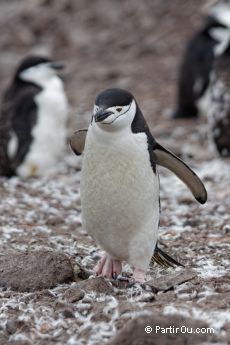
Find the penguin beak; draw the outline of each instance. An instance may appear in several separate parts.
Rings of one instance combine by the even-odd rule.
[[[61,70],[65,68],[65,65],[63,63],[57,62],[51,62],[49,65],[50,67],[56,70]]]
[[[113,112],[104,110],[102,109],[103,110],[99,110],[94,116],[95,122],[101,122],[109,116],[113,114]]]

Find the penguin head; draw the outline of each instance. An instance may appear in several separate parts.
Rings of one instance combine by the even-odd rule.
[[[230,27],[230,0],[218,0],[209,10],[209,16],[210,16],[215,19],[220,23],[226,26],[226,27]]]
[[[223,54],[226,49],[229,45],[230,41],[230,0],[220,0],[210,9],[208,18],[207,19],[207,30],[210,37],[216,42],[215,53],[216,56]]]
[[[46,57],[40,56],[28,56],[22,61],[16,71],[15,76],[15,80],[18,80],[27,82],[31,82],[39,86],[41,86],[55,75],[56,75],[57,71],[61,69],[65,66],[63,64],[55,62],[50,59]]]
[[[101,92],[96,98],[94,106],[94,113],[92,121],[93,125],[99,126],[102,129],[112,131],[119,130],[128,127],[130,127],[132,123],[135,116],[137,107],[136,102],[132,94],[125,90],[117,88],[112,88]]]

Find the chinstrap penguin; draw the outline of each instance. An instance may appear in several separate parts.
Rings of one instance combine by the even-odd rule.
[[[157,243],[159,220],[160,216],[159,181],[157,169],[157,163],[173,171],[190,189],[197,200],[202,204],[206,202],[207,196],[205,188],[196,174],[182,161],[155,141],[133,95],[125,90],[115,88],[103,91],[96,98],[92,120],[88,130],[81,130],[74,133],[70,141],[70,145],[76,154],[80,154],[84,151],[80,187],[81,195],[83,227],[97,242],[106,253],[97,264],[95,268],[96,275],[115,278],[121,273],[123,260],[134,267],[134,279],[143,282],[145,278],[145,273],[150,263],[151,258],[160,264],[167,266],[178,263],[157,247]]]
[[[214,78],[211,86],[212,106],[210,107],[208,119],[211,132],[211,138],[220,156],[225,157],[230,157],[230,49],[228,49],[224,55],[217,59],[214,65]]]
[[[173,118],[191,118],[199,116],[201,114],[207,115],[211,102],[210,83],[213,77],[213,67],[216,57],[220,56],[225,52],[229,45],[230,41],[230,1],[219,1],[216,5],[212,7],[203,27],[194,35],[188,43],[179,69],[179,73],[177,95],[177,108],[173,115]]]
[[[44,175],[55,165],[64,149],[66,144],[66,124],[68,113],[68,103],[62,81],[56,72],[63,68],[63,64],[55,62],[45,57],[39,56],[27,56],[19,65],[14,75],[11,83],[4,93],[2,101],[0,117],[0,175],[8,176],[17,175],[23,177]]]

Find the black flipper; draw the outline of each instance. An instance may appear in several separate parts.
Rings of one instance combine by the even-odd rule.
[[[184,265],[180,263],[171,257],[166,253],[162,250],[156,245],[153,256],[152,256],[150,264],[152,266],[154,263],[155,262],[161,266],[166,268],[179,266],[184,267]]]
[[[73,134],[70,138],[70,146],[73,151],[76,155],[80,155],[82,154],[84,150],[86,137],[87,133],[87,129],[82,129],[73,133]]]
[[[14,114],[12,121],[12,132],[16,135],[18,142],[17,148],[14,157],[12,157],[12,165],[15,170],[24,160],[30,148],[30,146],[33,140],[32,130],[35,125],[37,121],[37,106],[33,98],[34,94],[33,90],[28,90],[23,94],[21,94],[15,105]]]
[[[182,180],[188,187],[198,202],[202,204],[206,203],[207,197],[207,193],[205,188],[202,182],[198,176],[191,170],[187,164],[182,161],[182,160],[159,144],[157,142],[154,149],[156,163],[162,166],[167,168],[176,174],[178,178]]]
[[[11,165],[11,162],[7,151],[7,147],[10,139],[10,131],[7,127],[7,126],[1,123],[1,118],[0,120],[0,176],[12,177],[13,176],[16,174],[15,171]]]
[[[32,129],[36,122],[37,118],[36,109],[36,105],[34,101],[34,97],[42,89],[32,84],[20,82],[19,84],[15,83],[7,89],[3,95],[0,116],[0,175],[2,175],[10,177],[16,174],[16,168],[21,164],[29,150],[30,145],[33,139],[32,134]],[[12,134],[16,136],[17,140],[17,146],[13,155],[10,156],[8,148]]]

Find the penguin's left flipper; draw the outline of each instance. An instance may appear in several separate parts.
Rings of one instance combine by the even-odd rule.
[[[74,132],[70,138],[70,146],[73,151],[76,155],[80,155],[82,154],[84,150],[86,137],[87,133],[87,129],[82,129],[75,132]]]
[[[197,201],[204,205],[207,199],[207,192],[201,180],[182,160],[172,153],[156,142],[154,152],[157,165],[158,164],[169,169],[170,170],[175,173],[175,175],[185,183],[191,191]]]
[[[156,245],[153,256],[152,256],[150,264],[151,266],[155,262],[162,267],[166,268],[179,266],[183,267],[185,266],[174,259],[158,247],[158,245]]]

